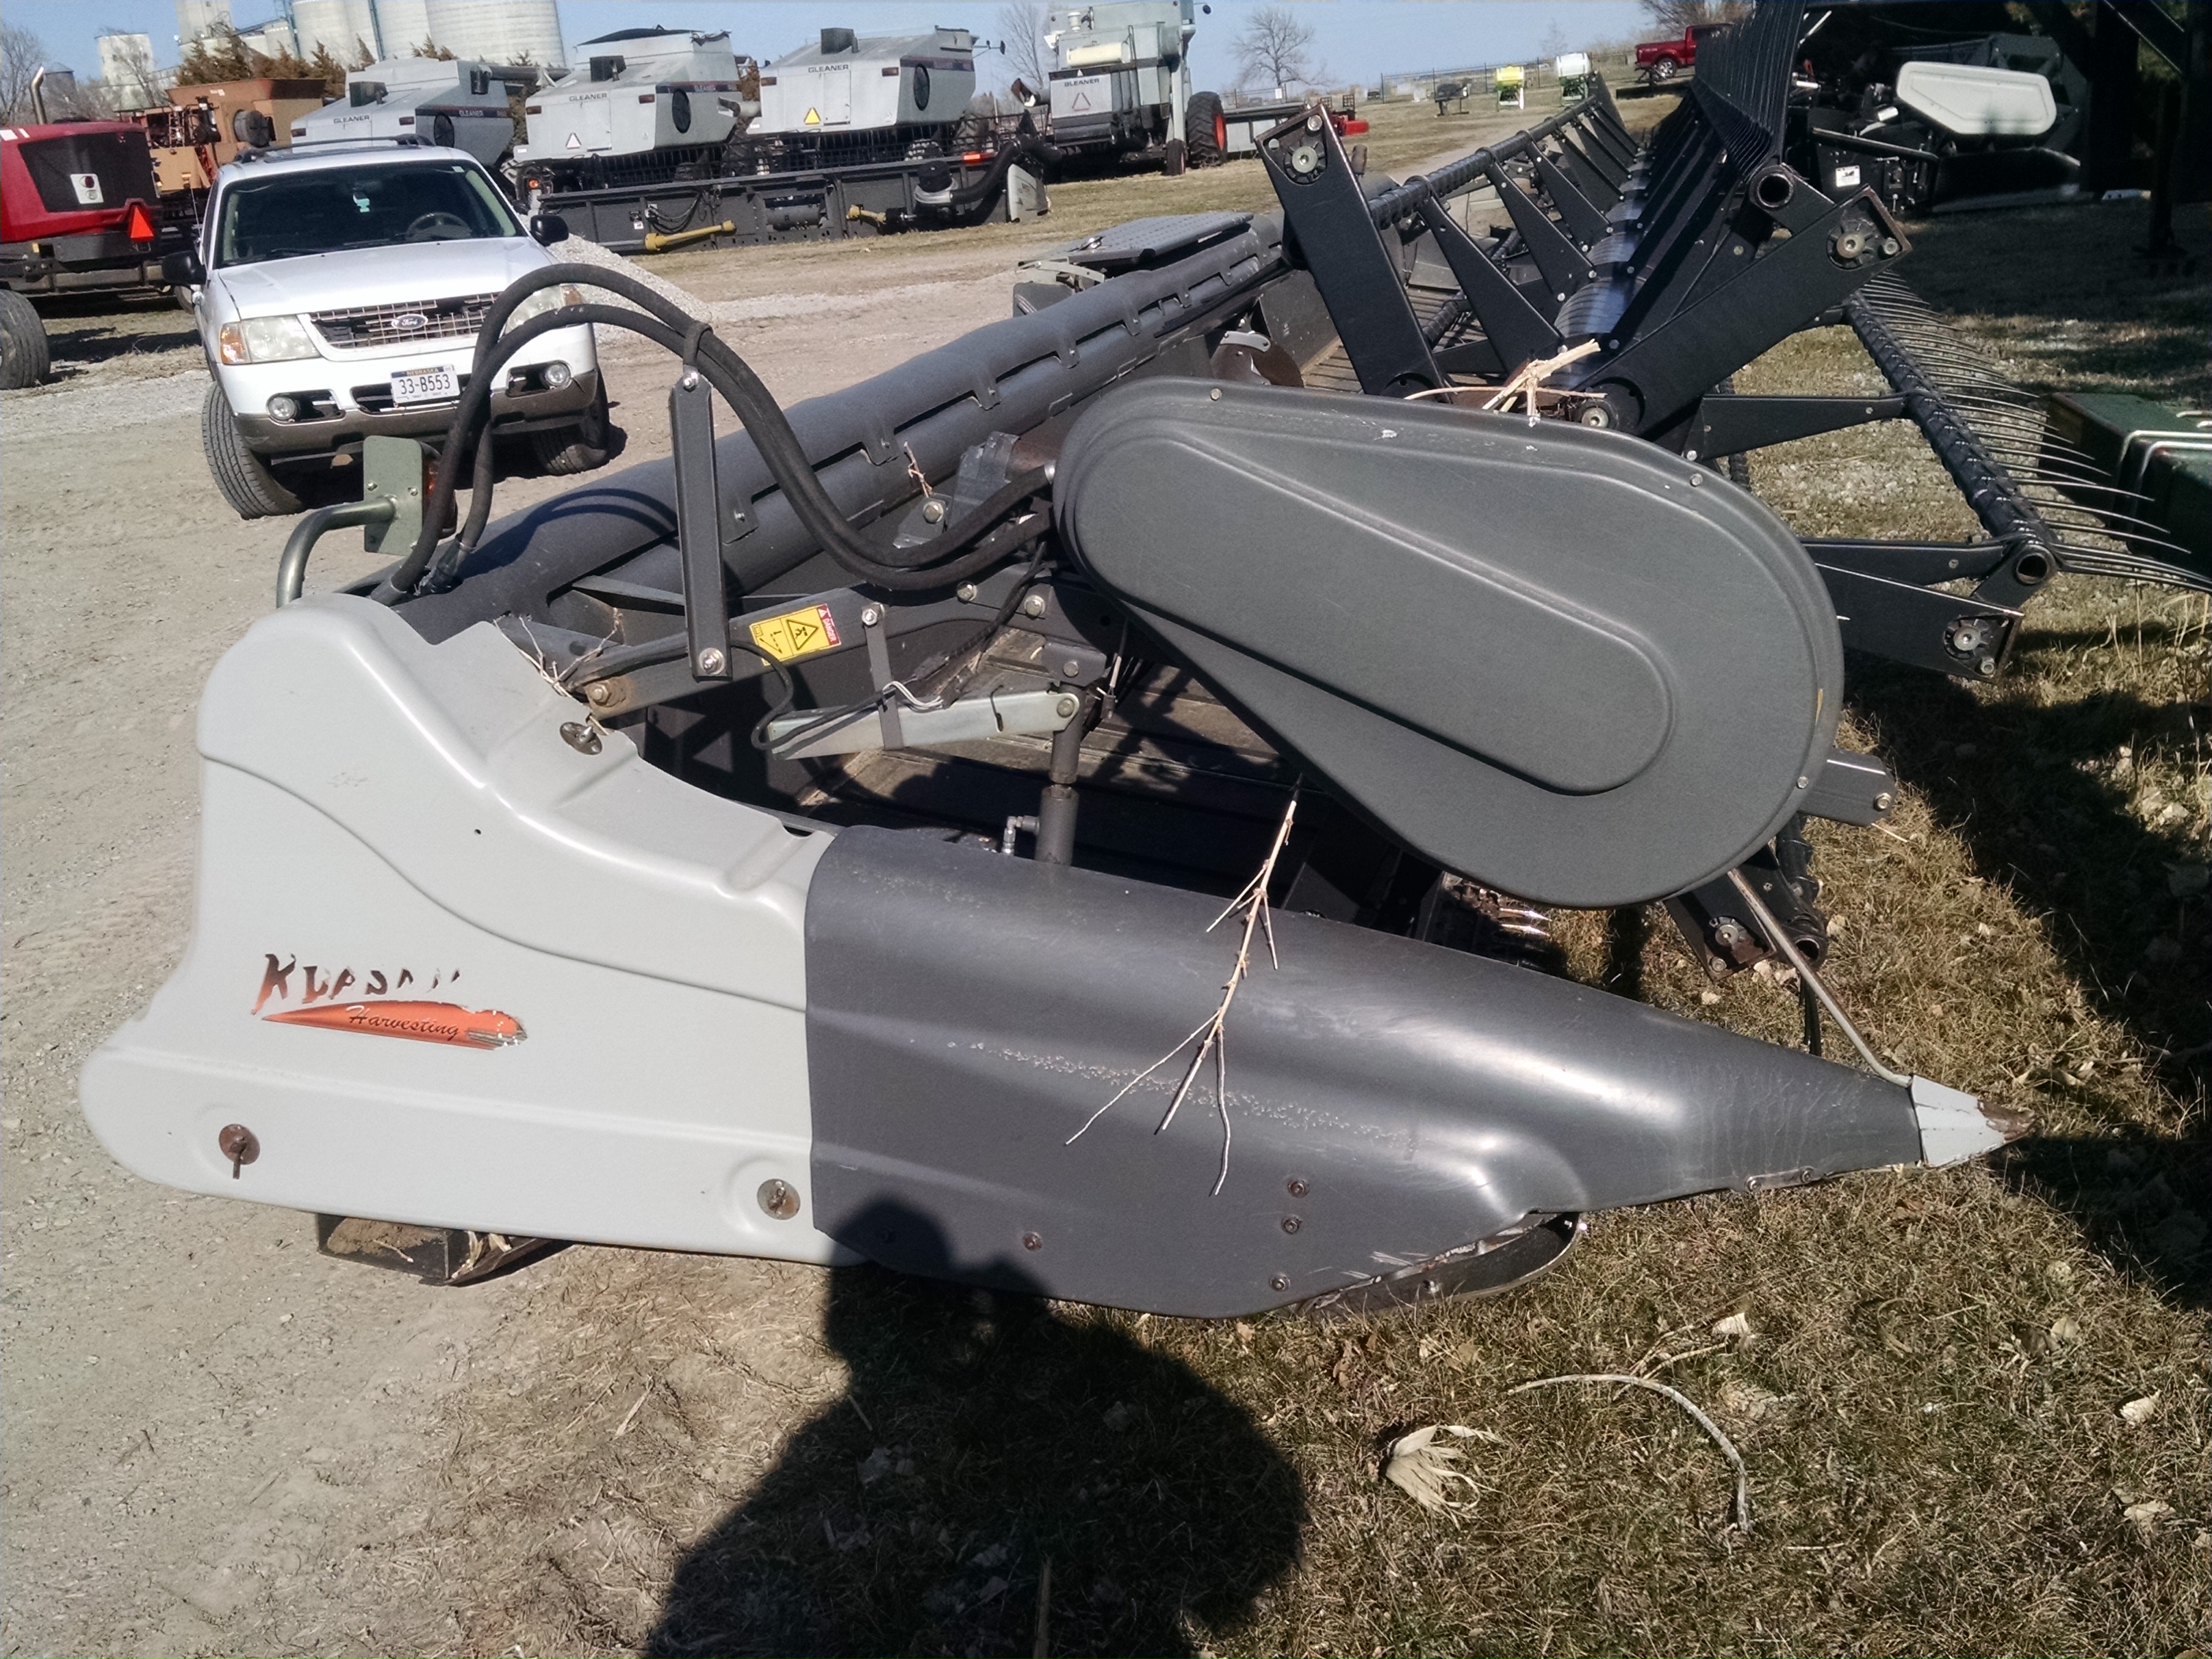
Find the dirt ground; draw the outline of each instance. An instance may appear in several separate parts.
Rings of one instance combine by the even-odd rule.
[[[380,1571],[368,1596],[348,1595],[362,1565],[404,1545],[449,1449],[432,1436],[440,1402],[502,1351],[511,1304],[539,1290],[518,1279],[475,1297],[440,1295],[318,1256],[309,1217],[159,1192],[112,1166],[76,1115],[73,1081],[86,1055],[170,970],[189,929],[198,787],[192,726],[199,688],[217,656],[267,607],[288,520],[240,524],[213,490],[199,447],[198,410],[208,380],[186,316],[151,303],[128,313],[53,319],[58,380],[0,402],[0,514],[6,607],[0,755],[4,870],[4,1299],[0,1338],[6,1413],[4,1650],[17,1652],[436,1649],[453,1638],[391,1600]],[[1009,312],[1012,259],[997,240],[984,247],[881,252],[858,242],[769,261],[694,258],[684,279],[781,399],[839,388]],[[617,418],[641,458],[662,448],[667,372],[649,349],[617,343],[605,353]],[[797,1343],[819,1323],[819,1284],[734,1261],[710,1265],[718,1285]],[[352,578],[376,562],[338,535],[318,550],[313,585]],[[515,481],[500,496],[516,506],[557,490],[557,481]]]
[[[1859,710],[1927,772],[1892,830],[1834,837],[1834,869],[1853,895],[1843,979],[1917,1065],[2057,1115],[2106,1185],[2162,1184],[2134,1236],[1991,1173],[1871,1177],[1766,1200],[1723,1198],[1613,1220],[1570,1272],[1528,1297],[1389,1328],[1182,1328],[944,1296],[878,1277],[577,1247],[471,1291],[441,1291],[316,1255],[310,1217],[149,1188],[107,1160],[75,1109],[83,1059],[170,971],[188,931],[197,817],[196,697],[213,661],[267,605],[285,523],[238,524],[208,482],[197,435],[204,374],[183,314],[154,306],[52,319],[60,379],[0,399],[0,1243],[1,1650],[10,1653],[698,1651],[741,1629],[747,1650],[1030,1651],[1041,1562],[1060,1552],[1051,1626],[1060,1650],[1963,1647],[1945,1606],[1988,1646],[2169,1651],[2203,1640],[2203,1225],[2157,1161],[2203,1139],[2202,1088],[2159,1067],[2195,1042],[2165,1003],[2130,1022],[2086,951],[2067,955],[2057,889],[2007,890],[1960,823],[1998,783],[1914,712],[1972,703],[1948,686]],[[1058,191],[1049,221],[959,238],[664,259],[785,401],[845,386],[1007,312],[1015,259],[1133,212],[1234,204],[1265,185],[1224,173],[1167,204],[1131,181]],[[1719,1393],[1775,1508],[1759,1552],[1720,1541],[1720,1478],[1695,1433],[1650,1415],[1626,1443],[1588,1431],[1587,1403],[1560,1399],[1507,1423],[1529,1462],[1489,1476],[1506,1516],[1454,1534],[1374,1485],[1373,1445],[1395,1426],[1490,1410],[1496,1382],[1549,1370],[1621,1369],[1659,1340],[1683,1348],[1733,1308],[1761,1334],[1675,1374]],[[2201,708],[2202,606],[2125,611],[2096,588],[2022,655],[2055,708],[2073,696]],[[2202,877],[2202,750],[2142,806],[2147,939],[2169,925],[2163,857]],[[667,367],[656,353],[617,344],[605,356],[634,458],[660,453]],[[1875,907],[1915,893],[1990,967],[1924,972]],[[1787,1039],[1795,1004],[1747,981],[1711,1016]],[[1944,1438],[1952,1411],[1984,1410],[2008,1449],[1985,1468]],[[2153,962],[2202,986],[2203,902]],[[2021,811],[2089,799],[2070,752]],[[1939,996],[1956,1022],[1997,1008],[1972,1062],[1955,1058]],[[310,576],[320,586],[369,568],[333,537]],[[1698,995],[1653,941],[1654,1000]],[[1587,1562],[1545,1534],[1620,1524]],[[1568,932],[1592,979],[1607,974],[1604,940]],[[1084,1565],[1080,1524],[1115,1542],[1109,1565]],[[2162,1416],[2123,1428],[2118,1403],[2157,1395]],[[1495,1615],[1439,1589],[1456,1578],[1495,1598]],[[1835,1290],[1838,1239],[1866,1271]],[[2155,1498],[2167,1516],[2124,1523],[2121,1505]],[[1960,1518],[2001,1502],[2023,1530]],[[515,506],[558,489],[548,480],[503,487]],[[1386,135],[1411,155],[1435,128]],[[1042,1502],[1072,1532],[1024,1519]]]
[[[462,1640],[447,1614],[394,1596],[390,1576],[453,1452],[439,1428],[447,1402],[514,1364],[539,1297],[578,1274],[629,1279],[643,1263],[573,1250],[537,1275],[446,1295],[318,1255],[311,1217],[159,1191],[120,1171],[94,1143],[75,1108],[75,1079],[87,1055],[171,971],[189,931],[198,793],[193,725],[199,689],[216,659],[267,606],[289,520],[240,524],[209,481],[198,431],[207,377],[189,316],[163,301],[79,301],[48,318],[56,379],[0,398],[0,568],[7,622],[0,648],[0,857],[5,997],[0,1006],[1,1389],[6,1417],[0,1651],[440,1650]],[[1265,204],[1266,184],[1250,164],[1204,175],[1092,181],[1060,190],[1048,220],[951,237],[670,257],[649,266],[705,303],[720,330],[785,403],[845,386],[1009,313],[1016,262],[1134,213]],[[725,1471],[732,1483],[763,1466],[803,1401],[835,1397],[843,1373],[820,1344],[823,1278],[743,1261],[663,1264],[790,1363],[750,1405],[751,1451]],[[617,338],[601,354],[634,458],[665,453],[666,365],[651,347]],[[310,588],[350,580],[379,562],[338,534],[318,548]],[[562,489],[558,479],[505,483],[501,503],[518,507]],[[1449,121],[1448,143],[1498,125]],[[1409,126],[1414,152],[1437,142],[1428,127]]]

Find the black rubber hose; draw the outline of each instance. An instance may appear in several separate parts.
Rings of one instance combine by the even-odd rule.
[[[858,580],[891,591],[928,591],[950,586],[988,568],[1006,555],[1005,545],[982,545],[1013,507],[1042,489],[1049,479],[1042,468],[1015,477],[942,536],[912,550],[933,562],[926,567],[884,562],[873,546],[854,533],[816,476],[787,419],[750,368],[711,334],[701,337],[698,361],[701,372],[739,415],[803,524],[836,562]],[[489,387],[504,364],[532,340],[549,331],[586,323],[629,329],[680,356],[690,331],[690,321],[682,331],[623,307],[586,303],[535,316],[500,340],[488,359],[478,359],[441,457],[426,514],[426,532],[376,594],[387,604],[416,590],[435,551],[434,526],[448,511],[469,428],[489,410]],[[491,504],[488,489],[472,506],[463,540],[480,532]]]
[[[1058,149],[1035,139],[1024,139],[1000,150],[984,175],[970,185],[950,191],[946,202],[922,204],[926,208],[966,208],[994,198],[1012,167],[1020,161],[1033,161],[1040,170],[1050,167],[1064,157]]]
[[[418,586],[437,550],[436,531],[454,495],[460,451],[471,428],[486,418],[495,373],[527,342],[556,329],[599,321],[633,331],[681,356],[697,320],[628,274],[574,264],[550,266],[517,280],[495,301],[478,333],[469,389],[459,405],[441,453],[421,536],[386,585],[395,598]],[[1004,555],[978,547],[1012,507],[1045,487],[1049,475],[1041,468],[1012,481],[940,538],[914,550],[933,562],[926,568],[885,561],[880,550],[855,534],[824,489],[779,404],[746,363],[720,337],[707,332],[697,340],[698,367],[738,416],[804,526],[836,562],[862,581],[898,591],[923,591],[963,580]],[[543,313],[502,338],[499,331],[530,292],[566,283],[599,287],[631,300],[650,314],[589,303]],[[461,541],[470,547],[489,514],[489,492],[474,502]],[[967,559],[955,557],[971,547],[979,550]]]

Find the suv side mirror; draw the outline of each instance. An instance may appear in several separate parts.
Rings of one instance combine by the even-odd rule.
[[[548,246],[567,240],[570,234],[567,222],[560,215],[550,213],[538,213],[530,221],[530,234],[538,243]]]
[[[164,283],[173,287],[190,287],[202,285],[207,276],[202,260],[195,250],[187,249],[166,254],[161,262],[161,274]]]

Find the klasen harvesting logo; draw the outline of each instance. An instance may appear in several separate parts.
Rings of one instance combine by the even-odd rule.
[[[327,975],[318,964],[300,964],[295,955],[280,964],[276,954],[268,952],[260,990],[251,1012],[271,1022],[467,1048],[497,1048],[520,1043],[527,1034],[515,1018],[496,1009],[472,1010],[451,1001],[405,999],[396,994],[413,985],[420,992],[458,982],[460,970],[434,970],[426,987],[410,969],[355,970],[343,965]],[[272,999],[278,1006],[264,1013]]]

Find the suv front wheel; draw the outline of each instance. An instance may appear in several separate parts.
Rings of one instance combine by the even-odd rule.
[[[203,408],[202,422],[204,449],[211,475],[226,501],[245,520],[294,514],[302,511],[303,502],[276,479],[267,466],[246,446],[239,432],[234,412],[219,383],[210,386]]]
[[[529,436],[538,470],[547,476],[573,476],[599,469],[622,453],[627,438],[623,430],[612,425],[604,386],[592,405],[575,426],[530,432]]]

